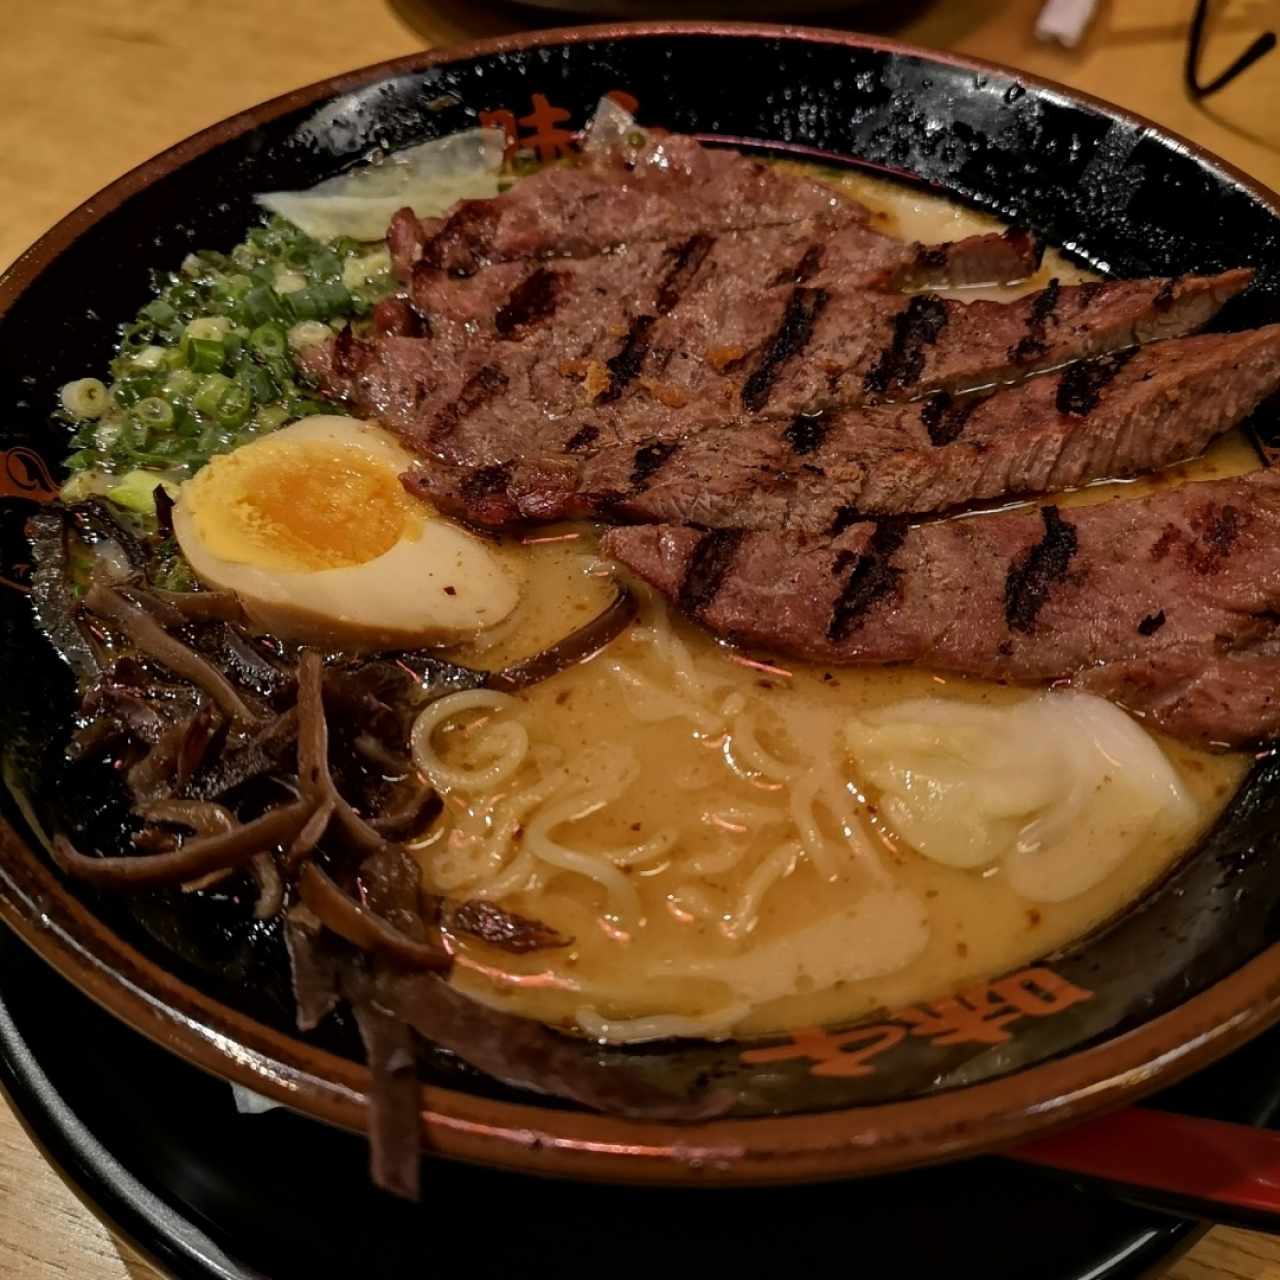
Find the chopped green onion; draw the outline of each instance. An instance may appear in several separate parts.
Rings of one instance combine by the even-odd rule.
[[[60,496],[64,504],[71,505],[82,501],[91,496],[104,492],[113,479],[102,471],[93,467],[94,458],[90,456],[81,461],[83,455],[77,454],[67,459],[65,465],[74,472],[61,487]]]
[[[251,350],[268,359],[284,355],[287,350],[287,337],[283,328],[275,324],[263,324],[254,329],[249,336],[248,342]]]
[[[147,443],[148,430],[145,424],[133,418],[128,418],[121,425],[114,442],[113,451],[125,455],[143,450]]]
[[[229,256],[213,249],[198,250],[197,256],[206,264],[218,271],[224,271],[230,263]]]
[[[255,403],[264,404],[275,399],[279,392],[275,381],[264,367],[251,363],[247,363],[242,366],[237,375],[237,379],[246,389]]]
[[[279,386],[285,390],[294,387],[294,367],[291,359],[287,352],[277,357],[263,358],[262,362]],[[321,341],[326,336],[322,334]],[[285,345],[288,346],[288,338]]]
[[[183,442],[167,439],[160,445],[137,450],[131,452],[127,461],[143,468],[168,469],[178,464],[175,454],[184,448]]]
[[[72,424],[66,466],[86,485],[97,476],[95,493],[119,488],[124,499],[134,473],[141,475],[137,510],[150,510],[155,473],[190,474],[210,459],[307,415],[335,411],[302,384],[293,355],[313,343],[328,340],[347,317],[364,315],[391,284],[387,252],[349,239],[322,243],[277,217],[251,231],[229,254],[203,250],[187,256],[179,272],[154,275],[154,295],[122,331],[106,383],[90,378],[63,388],[63,407]]]
[[[233,385],[231,379],[224,374],[215,372],[203,379],[199,390],[192,400],[192,407],[199,413],[208,417],[214,416],[221,398],[228,388]]]
[[[343,270],[342,260],[337,253],[325,248],[312,252],[307,266],[308,274],[314,281],[334,281],[341,277]]]
[[[270,253],[278,250],[280,246],[278,238],[269,227],[262,226],[250,228],[247,237],[247,241],[250,246],[261,251]]]
[[[292,402],[291,406],[297,416],[302,417],[333,413],[333,406],[324,401],[308,398],[301,398]]]
[[[284,296],[283,301],[288,312],[296,321],[318,320],[321,316],[321,310],[315,287],[308,287]]]
[[[74,472],[81,472],[90,467],[98,460],[97,450],[85,449],[75,452],[66,458],[64,464],[66,468]],[[71,498],[65,498],[66,501],[74,501],[79,499]],[[67,487],[64,485],[64,494]]]
[[[283,255],[283,259],[286,266],[297,270],[305,270],[310,264],[314,250],[310,243],[302,242],[290,246]]]
[[[316,297],[321,318],[330,318],[344,314],[351,309],[352,295],[345,285],[337,281],[312,286],[312,290]]]
[[[273,286],[276,292],[282,295],[292,294],[305,289],[309,283],[307,277],[299,272],[280,268],[276,272],[273,278]]]
[[[169,301],[178,314],[187,313],[194,313],[200,305],[201,299],[199,291],[190,284],[180,284],[173,287],[169,292]]]
[[[138,314],[139,319],[158,328],[163,328],[171,324],[176,318],[177,314],[173,306],[162,298],[158,298],[142,307]]]
[[[312,285],[306,289],[288,295],[285,300],[287,307],[297,320],[328,319],[350,311],[352,300],[351,292],[340,281]]]
[[[219,453],[227,451],[230,443],[223,429],[216,424],[204,428],[197,443],[197,447],[200,453],[207,458]]]
[[[291,416],[286,408],[278,403],[262,407],[255,416],[254,425],[258,431],[264,433],[276,430],[287,422]]]
[[[226,356],[226,350],[222,341],[200,338],[192,338],[187,345],[188,353],[188,361],[191,369],[199,373],[214,373],[223,366]]]
[[[173,370],[165,379],[162,388],[165,395],[172,399],[181,398],[191,395],[200,384],[200,378],[189,368],[185,367]]]
[[[343,267],[342,281],[350,289],[355,289],[368,284],[376,278],[389,272],[390,266],[389,252],[384,248],[380,248],[369,253],[350,256]]]
[[[291,327],[288,333],[288,342],[291,349],[298,351],[325,341],[332,337],[332,331],[327,325],[315,320],[309,320],[298,323]]]
[[[134,407],[132,412],[136,419],[150,430],[166,430],[174,424],[174,410],[168,401],[158,396],[149,396],[139,401]]]
[[[221,342],[225,340],[232,327],[231,320],[224,316],[202,316],[191,320],[186,326],[185,333],[188,339],[201,339]]]
[[[83,378],[68,383],[63,386],[60,393],[61,402],[64,409],[71,417],[82,419],[95,419],[101,416],[108,404],[107,387],[97,378]]]
[[[245,295],[241,302],[241,311],[246,322],[253,326],[260,326],[280,316],[282,312],[281,301],[269,285],[258,284]]]
[[[109,412],[100,422],[94,434],[94,445],[100,451],[107,451],[113,449],[123,424],[123,418],[114,412]]]
[[[214,411],[214,416],[220,425],[229,428],[238,427],[246,421],[252,408],[252,398],[248,389],[238,384],[232,383],[223,393]]]
[[[113,385],[111,395],[115,403],[122,408],[132,408],[138,401],[151,394],[156,390],[156,380],[146,376],[138,376],[119,379]]]
[[[158,439],[149,440],[148,447],[151,457],[164,459],[167,466],[168,461],[184,451],[187,448],[183,439],[171,433],[166,433]]]
[[[184,408],[179,408],[175,410],[174,422],[172,430],[177,435],[185,438],[189,438],[198,435],[201,429],[201,425],[197,418]]]
[[[144,348],[131,357],[130,364],[132,368],[153,372],[158,370],[165,366],[168,353],[167,348],[157,345],[151,345]]]

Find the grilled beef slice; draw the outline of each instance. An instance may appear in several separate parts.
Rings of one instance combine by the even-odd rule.
[[[1068,680],[1118,701],[1160,729],[1187,739],[1239,746],[1280,732],[1280,475],[1261,472],[1243,478],[1191,484],[1144,499],[1063,510],[1054,507],[909,527],[899,520],[859,523],[824,541],[776,533],[643,525],[609,531],[601,550],[626,565],[711,630],[739,642],[830,664],[907,662],[967,675],[1031,681]]]
[[[406,279],[419,264],[463,276],[487,264],[527,258],[591,257],[617,245],[684,238],[695,232],[780,225],[847,207],[852,216],[866,217],[866,211],[822,183],[784,171],[731,150],[704,148],[689,136],[671,135],[658,137],[639,154],[630,170],[608,157],[585,157],[580,164],[545,168],[523,179],[494,199],[460,201],[446,216],[413,225],[399,214],[389,237],[395,271]]]
[[[915,398],[933,391],[981,385],[1199,328],[1252,277],[1245,269],[1207,278],[1120,281],[1047,289],[1005,305],[982,301],[965,304],[927,294],[905,297],[860,290],[835,294],[801,285],[755,291],[727,278],[718,289],[693,289],[667,316],[635,315],[626,324],[603,303],[599,322],[582,306],[582,323],[546,326],[523,340],[416,338],[386,334],[364,341],[346,335],[303,353],[302,364],[326,394],[380,419],[422,455],[463,466],[504,464],[544,446],[543,428],[565,448],[586,425],[627,440],[614,425],[634,413],[647,420],[646,434],[666,438],[681,435],[687,414],[725,420],[746,414],[787,419],[838,407]]]
[[[644,415],[635,415],[604,438],[579,427],[575,447],[566,449],[563,423],[544,445],[529,437],[524,454],[507,460],[500,481],[477,494],[473,468],[428,466],[414,483],[440,506],[479,524],[507,524],[523,520],[587,518],[824,533],[856,511],[868,516],[929,512],[999,495],[1053,492],[1098,478],[1136,475],[1199,454],[1215,436],[1237,424],[1280,387],[1280,325],[1253,331],[1169,340],[1084,361],[991,394],[952,396],[942,392],[908,404],[832,411],[789,421],[693,419],[680,434],[649,434]]]
[[[824,256],[831,262],[856,262],[863,279],[896,287],[1003,282],[1024,278],[1038,267],[1042,246],[1026,232],[980,236],[944,245],[904,244],[869,228],[870,212],[847,194],[811,178],[726,149],[707,150],[690,137],[657,134],[637,155],[593,154],[574,167],[543,169],[492,200],[463,201],[444,218],[419,223],[408,209],[397,214],[387,235],[394,267],[400,278],[414,283],[415,301],[426,308],[439,282],[485,274],[486,266],[527,260],[592,258],[625,245],[665,242],[670,249],[727,234],[776,228],[785,232],[772,268],[775,273],[792,261],[813,275]],[[785,244],[789,227],[791,241],[810,240],[793,254]]]
[[[788,417],[834,407],[911,399],[936,389],[958,389],[1014,378],[1075,359],[1197,330],[1252,279],[1248,270],[1207,278],[1117,281],[1060,287],[1056,284],[1007,304],[984,301],[964,303],[925,293],[902,298],[857,291],[829,292],[797,285],[785,299],[742,291],[730,297],[703,300],[696,294],[654,331],[650,346],[666,358],[652,360],[641,372],[687,394],[748,412]],[[723,342],[746,353],[740,362],[717,372],[704,354]]]
[[[544,330],[571,328],[579,336],[587,325],[600,333],[637,315],[666,316],[693,292],[715,304],[745,291],[750,296],[777,291],[782,302],[796,285],[829,291],[1020,280],[1036,271],[1042,247],[1025,232],[980,236],[936,247],[907,244],[876,232],[857,218],[832,213],[790,224],[745,230],[683,234],[673,240],[629,243],[593,257],[500,261],[465,277],[422,267],[414,272],[409,292],[413,307],[436,336],[459,335],[526,342]]]

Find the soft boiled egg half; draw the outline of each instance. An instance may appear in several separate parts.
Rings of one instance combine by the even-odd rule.
[[[209,585],[236,593],[252,624],[284,638],[357,650],[455,643],[505,619],[518,603],[518,586],[490,547],[440,516],[405,490],[399,478],[416,461],[392,436],[373,424],[337,416],[316,416],[214,458],[183,486],[173,511],[174,535],[196,574]]]

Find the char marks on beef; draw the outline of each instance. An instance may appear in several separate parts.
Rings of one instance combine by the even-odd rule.
[[[823,413],[807,415],[797,415],[790,426],[786,427],[782,433],[784,441],[794,455],[798,457],[812,453],[820,447],[830,429],[830,421]]]
[[[724,296],[708,297],[697,287],[665,317],[644,310],[624,319],[608,305],[562,297],[554,323],[533,328],[522,340],[383,337],[357,344],[358,360],[335,358],[335,343],[308,349],[301,361],[327,394],[381,420],[430,458],[455,467],[519,460],[553,447],[557,453],[582,422],[560,437],[560,428],[582,413],[614,439],[682,435],[692,419],[730,421],[742,413],[742,401],[763,406],[764,416],[787,419],[866,403],[868,372],[891,363],[894,386],[910,378],[912,395],[997,382],[1019,372],[1008,365],[1007,352],[1037,313],[1039,294],[1006,304],[933,300],[929,303],[862,291],[831,293],[805,285],[752,294],[740,280]],[[1042,325],[1045,367],[1197,329],[1250,280],[1250,272],[1178,281],[1171,303],[1154,308],[1162,281],[1121,281],[1059,290],[1051,322]],[[481,369],[497,370],[506,380],[503,391],[460,419],[455,410],[465,385]],[[898,317],[922,311],[947,321],[927,326],[934,339],[926,344]],[[727,336],[729,348],[758,355],[718,367],[708,356]],[[434,423],[442,412],[451,423],[446,448]],[[583,322],[561,326],[561,315],[577,307]]]
[[[890,399],[909,397],[919,381],[925,365],[927,348],[936,342],[949,318],[949,310],[939,297],[927,294],[913,296],[906,307],[893,317],[893,336],[890,345],[883,350],[862,379],[869,398]]]
[[[484,365],[467,379],[456,399],[444,406],[433,424],[432,436],[437,439],[448,435],[483,405],[496,396],[508,386],[508,379],[501,369],[491,365]]]
[[[1074,487],[1097,477],[1129,477],[1199,454],[1214,437],[1238,423],[1280,388],[1280,325],[1243,333],[1174,339],[1083,362],[996,392],[955,396],[940,391],[920,401],[798,416],[787,423],[758,418],[723,418],[657,406],[624,417],[558,420],[541,441],[523,427],[519,440],[499,449],[514,455],[507,504],[485,503],[499,523],[603,514],[621,520],[822,533],[847,509],[870,515],[931,512],[1010,494],[1037,494]],[[446,509],[480,520],[457,496],[466,468],[435,464],[424,476],[422,486]],[[636,450],[679,443],[637,483]]]
[[[683,243],[672,247],[667,253],[671,263],[658,288],[655,302],[657,313],[665,315],[673,309],[694,278],[715,242],[709,235],[698,233]]]
[[[977,394],[954,397],[944,390],[929,394],[920,408],[921,423],[925,426],[931,444],[939,447],[952,443],[964,430],[969,417],[982,401],[983,397]]]
[[[792,293],[777,329],[769,338],[757,363],[742,385],[740,396],[743,407],[750,412],[759,412],[765,408],[774,384],[788,362],[802,357],[806,345],[812,336],[816,322],[829,300],[829,295],[825,289],[813,289],[797,286]]]
[[[618,351],[604,362],[610,380],[595,398],[599,404],[610,404],[620,399],[628,387],[638,376],[649,351],[650,338],[656,318],[650,315],[638,315],[632,322]]]
[[[1079,362],[1067,368],[1059,380],[1055,404],[1059,414],[1085,417],[1097,407],[1104,388],[1113,381],[1128,362],[1137,353],[1137,348],[1130,348],[1088,361]]]
[[[827,638],[834,643],[843,643],[865,620],[876,603],[895,592],[901,570],[893,564],[893,558],[903,543],[907,530],[904,521],[894,519],[877,524],[861,550],[847,553],[849,566],[847,577],[832,610],[827,626]],[[844,567],[844,556],[838,555],[832,571],[838,574]]]
[[[962,674],[1021,680],[1069,680],[1119,701],[1160,729],[1185,738],[1236,746],[1280,732],[1280,705],[1275,678],[1280,668],[1280,475],[1262,472],[1231,480],[1193,483],[1137,501],[1116,501],[1059,512],[1051,508],[932,523],[911,528],[896,546],[878,550],[877,577],[893,581],[864,605],[856,628],[832,630],[831,621],[848,589],[843,569],[874,553],[884,525],[856,524],[833,540],[806,539],[778,533],[743,533],[713,596],[698,610],[698,619],[717,634],[827,664],[907,662]],[[601,547],[677,602],[687,569],[705,533],[678,526],[639,526],[608,531]]]
[[[1027,634],[1034,629],[1037,617],[1056,584],[1065,581],[1078,548],[1078,539],[1074,525],[1061,517],[1057,506],[1044,506],[1040,512],[1044,525],[1044,533],[1040,540],[1020,554],[1010,565],[1004,583],[1004,607],[1006,623],[1010,630]]]
[[[655,441],[642,445],[635,450],[630,481],[632,489],[641,491],[646,488],[655,474],[678,452],[680,445],[675,441]]]
[[[554,314],[558,295],[564,279],[563,274],[543,267],[537,267],[517,285],[506,302],[494,313],[494,327],[499,337],[510,339],[521,337],[533,326],[545,321]]]
[[[1061,295],[1060,281],[1056,278],[1051,280],[1048,286],[1036,296],[1026,323],[1026,331],[1009,350],[1010,364],[1016,367],[1035,363],[1043,358],[1048,350],[1046,331],[1056,311]],[[1163,309],[1166,281],[1153,302],[1157,310]]]
[[[734,558],[745,534],[739,529],[710,530],[701,535],[692,547],[682,572],[675,597],[678,605],[688,616],[697,618],[712,604],[722,583],[732,567]]]

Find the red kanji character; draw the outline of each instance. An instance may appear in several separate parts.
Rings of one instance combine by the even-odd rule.
[[[1093,998],[1092,993],[1075,985],[1047,968],[1037,967],[1024,970],[991,983],[992,990],[1022,1014],[1037,1017],[1046,1017]]]
[[[42,457],[30,448],[20,446],[0,453],[0,496],[16,496],[42,503],[55,501],[59,497],[59,492]]]
[[[551,105],[545,96],[535,92],[532,96],[533,111],[527,116],[519,119],[519,124],[527,127],[533,131],[524,141],[533,147],[544,164],[570,153],[575,136],[572,132],[554,127],[570,118],[569,111]]]
[[[816,1076],[851,1078],[873,1074],[875,1070],[870,1061],[902,1041],[906,1034],[904,1028],[888,1024],[878,1024],[833,1034],[816,1027],[799,1029],[791,1033],[791,1043],[767,1049],[745,1051],[741,1056],[741,1062],[753,1064],[807,1059],[813,1063],[810,1073]]]
[[[956,996],[924,1006],[895,1012],[895,1019],[910,1026],[914,1036],[931,1038],[935,1046],[969,1044],[999,1045],[1011,1038],[1006,1026],[1024,1016],[1045,1017],[1090,998],[1090,993],[1073,985],[1048,969],[1033,968],[960,993]]]
[[[482,111],[478,113],[479,124],[484,127],[502,129],[506,138],[506,143],[504,151],[504,159],[509,158],[516,148],[518,132],[516,117],[513,112],[505,109],[498,109],[490,111]]]
[[[912,1035],[923,1038],[931,1038],[935,1046],[946,1046],[973,1043],[993,1045],[1007,1041],[1010,1037],[1004,1026],[1022,1016],[1021,1012],[995,993],[989,986],[982,986],[949,998],[923,1006],[898,1010],[894,1014],[895,1019],[910,1026]]]

